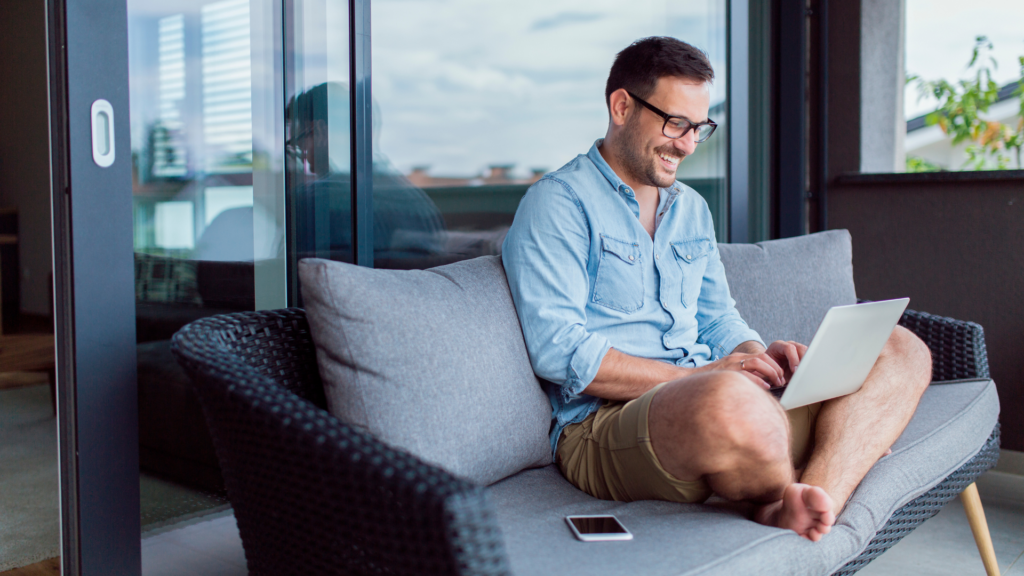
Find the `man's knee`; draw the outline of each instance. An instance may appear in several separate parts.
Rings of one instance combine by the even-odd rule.
[[[741,375],[734,372],[718,372],[714,381],[702,399],[702,408],[697,417],[697,423],[703,435],[707,435],[710,444],[717,445],[719,452],[740,465],[788,465],[790,456],[788,420],[784,411],[773,397]]]
[[[926,387],[931,380],[932,360],[931,353],[928,347],[919,337],[909,330],[901,326],[896,326],[885,346],[883,353],[901,364],[904,370],[915,376],[912,380]]]

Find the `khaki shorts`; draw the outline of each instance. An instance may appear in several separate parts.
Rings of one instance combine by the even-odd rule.
[[[690,503],[704,502],[713,492],[704,480],[685,481],[675,478],[664,469],[654,453],[650,438],[648,424],[648,411],[653,398],[663,384],[628,402],[608,402],[580,423],[567,426],[563,431],[556,450],[557,462],[564,476],[578,488],[595,497],[608,500],[627,501],[652,499]],[[821,405],[818,403],[787,411],[791,428],[791,456],[797,467],[802,467],[809,454],[815,421]]]

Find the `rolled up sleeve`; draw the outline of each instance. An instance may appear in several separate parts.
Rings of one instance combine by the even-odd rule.
[[[738,345],[748,341],[755,341],[765,345],[759,334],[748,326],[735,308],[735,302],[730,294],[719,251],[716,243],[713,251],[710,255],[702,283],[698,304],[697,320],[698,324],[698,342],[705,344],[711,349],[713,358],[729,355]]]
[[[607,338],[587,331],[585,310],[590,287],[588,264],[590,248],[590,229],[584,210],[573,192],[564,182],[546,177],[534,184],[523,198],[502,248],[503,263],[533,369],[539,377],[562,386],[562,397],[567,400],[578,397],[595,377],[602,361],[611,346]]]

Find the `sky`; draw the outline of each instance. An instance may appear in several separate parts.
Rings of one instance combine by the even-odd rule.
[[[1016,58],[1024,55],[1024,0],[906,0],[906,72],[929,80],[946,79],[952,81],[967,77],[967,67],[976,36],[987,35],[994,45],[993,55],[999,65],[993,76],[1000,86],[1021,77],[1022,72]],[[934,110],[936,101],[932,98],[919,101],[917,88],[911,83],[905,91],[905,116],[910,119]]]

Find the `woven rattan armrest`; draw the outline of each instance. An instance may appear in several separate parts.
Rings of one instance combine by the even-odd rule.
[[[215,445],[252,574],[507,574],[509,570],[501,536],[485,489],[455,477],[334,418],[321,407],[297,394],[320,386],[305,317],[300,309],[215,316],[191,324],[175,335],[171,349],[193,377]],[[313,357],[312,372],[298,375],[287,368],[295,362],[307,362]]]
[[[911,310],[907,310],[898,323],[913,332],[926,343],[932,353],[933,363],[932,381],[942,381],[990,377],[983,327],[976,323]]]

